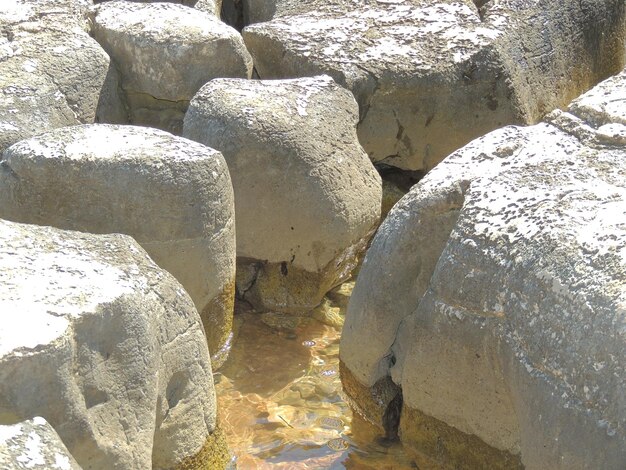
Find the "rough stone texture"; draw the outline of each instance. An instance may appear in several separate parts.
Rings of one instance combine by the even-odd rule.
[[[116,70],[110,66],[108,54],[87,34],[86,10],[90,3],[85,0],[3,0],[0,5],[0,109],[0,151],[17,141],[54,128],[83,123],[90,123],[102,118],[113,120],[118,116],[120,102],[115,90]]]
[[[47,470],[51,469],[60,470],[81,470],[53,428],[40,416],[35,418],[12,425],[0,425],[0,467],[6,469],[20,470],[35,469]]]
[[[123,233],[133,236],[159,265],[175,276],[191,296],[203,320],[211,352],[216,360],[224,360],[222,348],[227,344],[231,332],[234,294],[235,245],[233,192],[227,167],[220,153],[204,146],[159,130],[138,127],[95,124],[60,129],[20,142],[7,149],[0,160],[0,217],[15,221],[97,233]]]
[[[222,0],[125,0],[128,1],[132,1],[138,3],[160,3],[163,1],[169,1],[169,3],[174,3],[183,5],[188,7],[192,7],[204,12],[214,15],[219,19],[222,5]],[[94,0],[95,5],[96,4],[111,0]]]
[[[93,11],[94,37],[114,59],[122,73],[122,85],[130,111],[130,123],[142,124],[180,133],[183,117],[190,100],[203,84],[216,77],[241,77],[250,78],[252,71],[252,60],[244,45],[240,34],[234,29],[223,23],[214,15],[180,5],[168,3],[155,3],[149,4],[120,1],[100,3]]]
[[[328,75],[306,79],[275,81],[254,81],[230,79],[216,79],[204,86],[192,101],[185,119],[184,136],[221,150],[229,167],[235,193],[237,230],[238,288],[253,303],[269,309],[284,311],[310,310],[320,302],[324,293],[339,283],[354,267],[357,254],[363,250],[380,215],[381,180],[357,141],[355,127],[358,117],[357,105],[348,91],[340,87]]]
[[[625,370],[626,274],[626,129],[622,104],[626,98],[626,73],[621,73],[573,102],[568,112],[554,111],[547,122],[528,128],[506,127],[475,141],[447,158],[394,207],[377,233],[360,272],[348,310],[341,345],[341,357],[351,383],[346,389],[365,413],[376,386],[391,378],[402,390],[403,404],[400,432],[402,440],[416,451],[419,463],[484,467],[485,452],[467,453],[475,436],[500,452],[500,466],[511,468],[506,456],[520,455],[525,468],[622,468],[626,457],[626,374]],[[380,420],[376,408],[369,418]]]
[[[277,8],[271,21],[246,27],[243,33],[246,44],[254,57],[256,70],[262,79],[288,78],[326,73],[353,92],[360,107],[359,139],[372,160],[405,169],[430,169],[451,152],[473,139],[505,124],[536,123],[546,113],[567,103],[600,80],[621,70],[624,64],[626,34],[625,5],[623,0],[506,0],[487,2],[480,11],[471,0],[350,0],[299,2],[291,0],[250,2],[258,6],[256,12],[262,19],[267,19],[266,7]]]
[[[122,469],[171,468],[200,452],[216,427],[216,409],[211,365],[200,319],[188,295],[174,278],[156,265],[134,240],[124,235],[95,235],[0,221],[0,312],[3,326],[0,330],[0,424],[12,424],[36,416],[44,417],[54,428],[78,463],[86,469]]]

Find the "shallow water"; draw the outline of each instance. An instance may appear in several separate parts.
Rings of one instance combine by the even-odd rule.
[[[263,314],[247,310],[241,305],[237,308],[234,343],[228,360],[216,375],[220,425],[224,430],[238,469],[386,469],[401,470],[415,468],[398,443],[382,445],[381,435],[375,428],[352,414],[343,394],[338,371],[340,328],[347,299],[346,295],[340,295],[315,312],[315,317],[321,319],[324,323],[312,318],[270,313]]]

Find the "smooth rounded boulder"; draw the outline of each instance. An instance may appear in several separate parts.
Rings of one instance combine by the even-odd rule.
[[[0,160],[0,218],[21,222],[95,233],[122,233],[130,235],[138,241],[159,266],[173,274],[189,293],[202,317],[210,349],[218,366],[225,358],[231,332],[233,310],[235,273],[235,230],[233,192],[227,166],[220,153],[203,145],[159,130],[139,127],[95,124],[60,129],[19,142],[5,151]]]
[[[113,121],[124,118],[120,99],[116,91],[117,71],[111,67],[109,57],[99,44],[87,33],[87,8],[90,3],[85,0],[40,0],[36,2],[24,0],[3,0],[0,9],[0,64],[0,152],[15,142],[39,133],[61,127],[93,122],[103,119]]]
[[[79,465],[90,469],[157,469],[188,468],[191,461],[198,467],[221,468],[227,453],[216,424],[216,405],[210,358],[199,316],[189,296],[171,275],[157,266],[135,241],[123,234],[96,235],[0,221],[0,314],[2,321],[0,332],[0,424],[14,424],[36,416],[43,417],[54,429]]]
[[[621,73],[574,101],[567,112],[551,112],[546,123],[526,128],[505,127],[474,141],[448,157],[396,204],[374,238],[361,269],[348,309],[340,349],[343,388],[362,413],[382,427],[391,426],[421,465],[454,465],[481,468],[588,468],[621,469],[626,458],[625,341],[626,215],[626,124],[622,105],[626,91],[626,73]]]
[[[193,99],[184,122],[184,136],[220,150],[226,159],[234,186],[237,225],[238,293],[259,308],[289,312],[307,311],[318,305],[325,293],[346,278],[354,267],[359,253],[364,249],[379,219],[381,202],[381,180],[358,142],[355,129],[358,118],[357,106],[352,95],[326,75],[304,79],[277,81],[252,81],[232,79],[216,79],[206,84]]]
[[[121,85],[130,111],[130,123],[156,127],[176,133],[180,133],[183,117],[191,99],[201,86],[213,78],[222,77],[235,77],[250,78],[252,71],[252,60],[244,45],[242,37],[237,31],[219,20],[215,15],[173,3],[140,3],[121,1],[100,3],[93,10],[92,17],[94,37],[111,56],[121,72]]]
[[[534,124],[553,109],[566,106],[574,98],[608,76],[620,71],[624,67],[626,36],[626,6],[622,0],[506,0],[486,2],[447,0],[339,1],[247,0],[248,16],[268,21],[247,26],[243,31],[244,40],[254,59],[255,69],[261,79],[283,79],[326,73],[354,93],[360,108],[359,139],[372,161],[406,170],[430,170],[451,152],[485,133],[508,124]]]

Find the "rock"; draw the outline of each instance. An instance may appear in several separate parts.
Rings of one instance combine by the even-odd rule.
[[[86,14],[88,2],[81,0],[40,0],[36,2],[25,0],[3,0],[0,10],[0,123],[0,152],[15,142],[42,132],[65,126],[92,122],[103,118],[114,119],[119,109],[120,102],[113,88],[117,72],[110,67],[109,58],[102,48],[86,32]]]
[[[0,332],[0,423],[16,423],[37,415],[45,418],[56,431],[80,466],[95,469],[120,469],[173,468],[191,460],[209,446],[217,454],[222,453],[223,442],[216,442],[216,409],[211,366],[201,321],[189,296],[172,276],[158,267],[135,241],[124,235],[96,235],[0,221],[0,309],[4,324]]]
[[[0,425],[0,467],[7,469],[39,469],[80,470],[80,468],[52,427],[40,416],[33,419],[12,425]]]
[[[220,17],[221,8],[222,4],[222,0],[165,0],[171,3],[179,4],[197,9],[206,13],[214,15],[218,18]],[[125,0],[128,1],[132,1],[138,3],[162,3],[158,0]],[[94,0],[95,5],[96,4],[111,0]]]
[[[252,60],[239,33],[222,22],[214,15],[180,5],[168,3],[152,3],[148,4],[120,1],[104,2],[96,7],[93,14],[93,29],[95,38],[113,58],[122,73],[122,85],[130,111],[130,122],[159,128],[180,134],[183,117],[190,100],[203,84],[216,77],[241,77],[250,78],[252,70]]]
[[[357,254],[366,246],[380,215],[381,180],[359,144],[356,136],[357,106],[352,96],[326,75],[312,78],[278,81],[252,81],[232,79],[215,79],[204,86],[192,101],[184,123],[184,136],[220,150],[226,159],[233,183],[236,203],[238,275],[239,293],[260,309],[296,313],[310,310],[320,303],[325,293],[345,279],[356,263]]]
[[[191,296],[201,316],[216,366],[223,362],[232,326],[235,258],[234,208],[232,188],[226,164],[219,153],[202,145],[155,129],[96,124],[59,129],[18,143],[7,149],[0,160],[0,218],[21,222],[96,233],[123,233],[133,236],[159,265],[175,276]]]
[[[262,79],[299,77],[326,73],[353,92],[360,107],[359,140],[372,160],[408,170],[429,170],[451,152],[477,137],[506,124],[534,124],[552,109],[563,106],[602,79],[621,70],[624,65],[626,34],[626,8],[622,0],[546,0],[538,3],[534,0],[506,0],[487,2],[479,11],[472,0],[321,1],[297,2],[290,0],[249,0],[247,5],[258,5],[255,11],[262,20],[270,19],[265,7],[275,8],[272,20],[246,27],[243,32],[244,40],[254,58],[256,71]]]
[[[340,350],[344,388],[368,416],[382,426],[386,414],[385,405],[401,395],[400,438],[418,454],[418,465],[459,465],[465,468],[622,468],[626,457],[626,405],[624,401],[626,341],[622,328],[625,321],[626,230],[626,144],[606,139],[605,125],[618,126],[624,111],[613,104],[624,98],[626,71],[573,102],[568,111],[551,113],[548,122],[527,128],[507,127],[480,138],[451,155],[409,192],[394,208],[380,228],[365,259],[348,308]]]

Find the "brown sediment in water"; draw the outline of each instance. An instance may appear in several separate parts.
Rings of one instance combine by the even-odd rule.
[[[405,449],[412,455],[420,469],[448,469],[461,470],[504,469],[511,470],[524,468],[520,457],[492,447],[488,445],[476,436],[464,433],[433,417],[429,416],[418,410],[403,406],[400,423],[400,436]]]
[[[201,312],[200,316],[203,323],[211,357],[212,366],[214,370],[222,366],[227,358],[230,347],[233,323],[234,304],[235,292],[235,280],[227,282],[221,292],[209,301],[209,302]]]
[[[225,434],[218,424],[213,432],[209,436],[201,449],[196,455],[186,458],[175,467],[175,470],[221,470],[226,469],[231,460],[231,456],[229,452]]]

